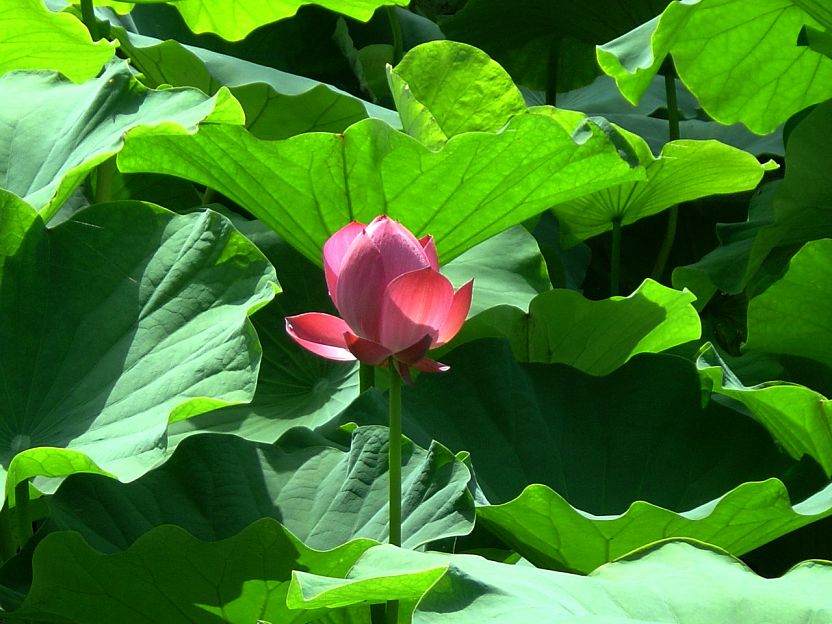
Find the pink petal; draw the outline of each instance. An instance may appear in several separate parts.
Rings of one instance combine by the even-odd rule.
[[[366,228],[367,234],[380,252],[383,259],[386,281],[389,282],[398,276],[408,272],[428,267],[431,265],[427,254],[422,245],[411,232],[397,222],[385,216],[380,216],[373,220]]]
[[[449,370],[449,366],[426,357],[411,365],[411,366],[424,372],[433,373],[445,372]]]
[[[336,294],[338,278],[340,274],[343,260],[351,243],[365,228],[364,224],[356,222],[351,222],[334,233],[324,244],[323,252],[325,275],[330,296],[337,308]]]
[[[454,295],[453,302],[445,320],[438,333],[436,340],[431,348],[436,348],[442,346],[448,342],[458,333],[466,319],[468,313],[470,309],[472,299],[473,279],[460,288]]]
[[[342,261],[340,274],[337,281],[337,291],[334,300],[340,313],[353,332],[362,337],[379,343],[379,320],[382,298],[388,282],[385,278],[382,254],[364,230],[354,239]]]
[[[425,253],[432,268],[437,271],[439,270],[438,256],[434,239],[430,234],[418,239]]]
[[[426,354],[432,343],[432,336],[428,333],[419,341],[407,348],[394,354],[395,358],[402,363],[411,364],[421,359]]]
[[[354,335],[350,333],[346,335],[346,340],[349,350],[357,359],[363,363],[375,366],[380,364],[392,355],[390,351],[386,349],[382,346],[374,342]]]
[[[331,360],[350,361],[357,359],[347,348],[345,333],[349,332],[349,328],[343,320],[337,317],[322,313],[308,313],[285,318],[285,324],[286,330],[290,337],[303,347],[315,354]]]
[[[380,321],[380,337],[378,342],[394,352],[406,349],[427,335],[435,339],[448,314],[454,299],[453,288],[449,281],[439,273],[428,267],[407,273],[396,278],[388,285],[383,297]]]

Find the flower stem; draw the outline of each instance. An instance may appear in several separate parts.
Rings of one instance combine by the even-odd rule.
[[[18,534],[20,547],[23,547],[32,535],[32,524],[29,509],[29,481],[27,479],[15,485],[15,516],[17,520]]]
[[[395,361],[391,358],[389,362],[390,377],[389,384],[389,435],[388,458],[389,494],[389,543],[396,546],[401,546],[401,445],[402,434],[401,411],[401,379],[397,370]],[[396,624],[398,619],[399,602],[395,600],[387,602],[386,614],[387,624]]]
[[[361,363],[359,366],[359,390],[361,394],[375,386],[375,367],[367,364]]]
[[[675,71],[671,63],[666,66],[664,75],[666,95],[666,102],[668,117],[668,136],[670,141],[680,139],[679,112],[676,91]],[[666,232],[657,256],[652,274],[654,280],[660,280],[665,269],[675,238],[678,221],[678,206],[674,205],[669,210]]]
[[[387,6],[386,9],[392,35],[393,45],[392,65],[397,65],[401,60],[403,56],[403,42],[401,26],[396,11],[396,7],[392,6]]]
[[[401,379],[397,371],[395,362],[391,360],[389,367],[390,371],[389,392],[389,436],[388,459],[389,483],[389,543],[396,546],[401,546],[401,438],[402,434],[401,413]]]
[[[83,22],[87,28],[93,41],[99,40],[99,36],[97,30],[97,22],[95,17],[93,0],[81,0],[81,10]]]
[[[621,221],[620,217],[615,217],[612,222],[612,244],[610,266],[610,296],[615,296],[619,294],[620,286],[621,241]]]

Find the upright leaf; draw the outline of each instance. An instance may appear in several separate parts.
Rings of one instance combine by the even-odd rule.
[[[616,80],[623,94],[632,102],[637,102],[667,56],[671,54],[678,75],[711,117],[724,124],[741,122],[753,131],[762,134],[770,132],[795,113],[811,105],[832,97],[832,60],[809,48],[795,45],[803,24],[814,23],[810,16],[789,0],[758,0],[752,3],[741,0],[683,0],[670,3],[661,15],[613,41],[598,47],[598,61],[602,69]]]

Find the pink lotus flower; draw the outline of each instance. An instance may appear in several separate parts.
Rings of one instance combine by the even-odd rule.
[[[295,341],[308,350],[325,358],[344,361],[357,360],[370,365],[381,365],[393,357],[405,379],[409,378],[408,366],[427,372],[443,372],[447,366],[426,357],[427,351],[445,344],[455,336],[462,326],[471,305],[473,281],[468,282],[455,293],[449,280],[439,273],[437,254],[433,238],[429,236],[419,239],[399,223],[385,216],[379,216],[368,225],[352,222],[333,234],[324,245],[325,274],[330,297],[343,318],[321,313],[308,313],[286,318],[286,330]]]

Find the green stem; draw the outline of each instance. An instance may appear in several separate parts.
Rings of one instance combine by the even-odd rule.
[[[359,366],[359,374],[360,394],[374,387],[375,383],[375,368],[376,367],[362,363]]]
[[[401,546],[401,440],[402,434],[401,411],[401,379],[396,368],[396,362],[391,358],[389,365],[390,374],[389,387],[389,444],[388,459],[389,481],[389,543],[396,546]]]
[[[621,243],[621,221],[620,217],[615,217],[612,222],[612,244],[610,266],[610,295],[615,296],[619,294],[620,284]]]
[[[213,202],[216,197],[216,191],[210,187],[206,187],[202,199],[202,204],[207,205]]]
[[[112,180],[116,169],[115,160],[115,155],[96,167],[96,185],[94,203],[103,203],[111,201],[112,197]]]
[[[550,51],[548,63],[547,80],[545,96],[545,104],[552,106],[556,106],[557,98],[558,74],[559,60],[559,42],[554,42]]]
[[[668,136],[670,141],[680,139],[679,114],[676,91],[675,71],[672,66],[667,66],[664,75],[668,116]],[[678,221],[678,206],[672,206],[669,210],[666,231],[655,262],[652,277],[656,280],[660,280],[663,274],[674,243]]]
[[[95,17],[93,0],[81,0],[81,6],[82,20],[88,30],[93,41],[99,40],[99,36],[97,26],[97,22]]]
[[[397,370],[395,360],[391,358],[389,362],[390,377],[389,384],[389,436],[388,459],[389,491],[389,543],[396,546],[401,546],[401,446],[402,439],[401,404],[401,379]],[[399,601],[388,601],[386,610],[387,624],[396,624],[398,619]]]
[[[396,7],[392,6],[387,6],[386,9],[391,30],[393,42],[393,52],[392,65],[395,66],[401,61],[404,52],[403,47],[403,42],[401,26],[396,11]]]
[[[15,487],[15,515],[17,522],[19,541],[21,548],[32,537],[32,524],[29,507],[29,484],[28,479],[18,483]]]
[[[4,563],[16,553],[16,546],[12,532],[10,516],[11,513],[8,499],[5,506],[0,511],[0,557]]]

